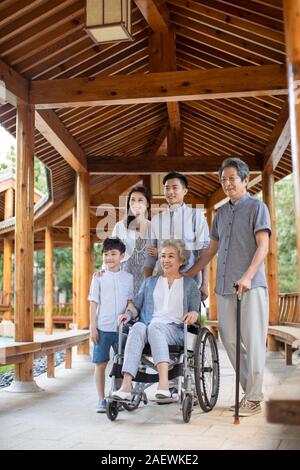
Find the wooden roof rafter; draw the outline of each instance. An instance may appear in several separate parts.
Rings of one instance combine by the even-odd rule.
[[[198,70],[168,72],[122,76],[123,75],[99,77],[93,79],[77,78],[67,80],[33,81],[31,87],[29,101],[39,109],[56,108],[75,106],[94,106],[124,104],[166,102],[177,100],[184,101],[269,95],[287,95],[287,83],[285,66],[275,64],[262,66],[237,67],[222,69]]]

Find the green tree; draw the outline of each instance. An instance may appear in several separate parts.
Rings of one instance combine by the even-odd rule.
[[[40,160],[35,157],[34,160],[34,187],[44,195],[47,191],[47,186],[46,171],[45,166]],[[9,168],[11,169],[14,175],[16,171],[16,149],[14,145],[11,145],[7,153],[6,158],[6,162],[0,164],[0,170],[5,170]]]
[[[276,207],[277,235],[279,274],[279,286],[280,292],[298,292],[297,267],[296,230],[294,200],[294,192],[293,175],[290,175],[276,183],[275,187]]]

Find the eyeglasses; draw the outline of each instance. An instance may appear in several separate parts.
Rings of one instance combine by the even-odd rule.
[[[220,179],[221,184],[223,185],[229,182],[230,183],[234,183],[236,179],[241,178],[238,176],[231,176],[229,177],[225,177]]]

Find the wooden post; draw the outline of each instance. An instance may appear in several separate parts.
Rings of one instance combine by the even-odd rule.
[[[269,293],[269,324],[272,325],[278,324],[279,320],[279,295],[278,272],[278,257],[277,252],[276,229],[275,199],[274,184],[274,177],[273,172],[269,173],[264,171],[262,175],[263,191],[263,199],[269,209],[271,222],[272,234],[269,241],[269,251],[266,260],[266,270]]]
[[[47,357],[47,377],[50,378],[54,378],[55,376],[55,354],[48,354]]]
[[[216,278],[217,268],[217,260],[216,255],[211,261],[209,267],[210,270],[209,275],[209,320],[217,320],[217,307],[215,291]],[[209,228],[211,231],[215,210],[212,208],[207,208],[206,215]]]
[[[298,254],[299,292],[300,290],[300,0],[284,0],[283,5],[285,25],[286,51],[287,55],[287,65],[289,93],[290,120],[291,132],[291,142],[293,169],[295,192],[296,226]]]
[[[94,270],[95,260],[94,244],[94,240],[92,239],[90,239],[90,273],[89,284],[91,283],[92,279],[95,269]]]
[[[16,341],[21,342],[29,342],[33,341],[33,261],[34,249],[33,216],[34,176],[34,108],[30,105],[17,103],[17,162],[16,166],[15,215],[16,219],[15,224],[15,309]],[[33,382],[33,371],[32,369],[33,355],[28,355],[26,362],[15,365],[15,380],[18,382]]]
[[[78,290],[79,300],[79,309],[77,313],[78,319],[78,329],[89,328],[89,304],[88,299],[90,271],[90,227],[89,204],[89,176],[87,172],[83,174],[77,174],[77,232],[79,248],[78,265],[79,286]],[[89,341],[86,341],[78,346],[78,353],[84,355],[89,355]]]
[[[65,368],[67,369],[71,369],[72,367],[72,347],[68,348],[67,347],[66,351]]]
[[[4,297],[3,301],[6,306],[11,304],[11,293],[12,271],[12,260],[13,244],[13,240],[8,238],[4,238],[3,255],[3,279]],[[8,188],[5,193],[5,197],[4,220],[14,216],[13,205],[14,199],[13,188]],[[11,320],[11,307],[4,313],[3,320]]]
[[[47,227],[45,231],[45,325],[44,323],[45,330],[45,334],[51,335],[53,332],[53,244],[53,235],[51,227]]]
[[[73,267],[72,278],[73,280],[72,284],[73,288],[73,324],[77,324],[78,308],[78,281],[77,283],[78,275],[78,267],[77,263],[78,255],[78,248],[77,225],[77,209],[74,205],[72,216],[72,263]]]
[[[176,49],[175,28],[171,26],[161,31],[152,31],[149,37],[149,66],[150,72],[159,72],[176,71]],[[183,129],[180,120],[180,111],[178,102],[168,102],[167,106],[169,121],[169,126],[167,132],[167,147],[168,155],[171,156],[184,155],[184,142]]]
[[[144,186],[151,191],[151,175],[144,175],[142,176],[143,184]]]

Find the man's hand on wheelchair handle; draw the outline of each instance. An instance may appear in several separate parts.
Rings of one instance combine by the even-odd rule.
[[[192,311],[187,313],[183,316],[183,322],[187,323],[189,325],[196,323],[198,321],[199,315],[196,311]]]
[[[120,315],[119,316],[117,320],[117,326],[118,326],[123,322],[125,324],[129,322],[131,318],[131,316],[126,312]]]

